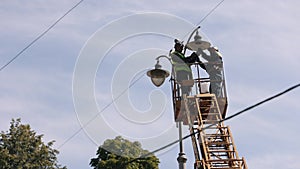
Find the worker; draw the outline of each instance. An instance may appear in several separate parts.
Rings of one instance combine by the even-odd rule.
[[[192,73],[192,71],[190,67],[190,64],[200,61],[198,56],[194,51],[189,57],[185,57],[183,53],[182,52],[184,47],[183,42],[178,41],[180,40],[175,39],[174,51],[171,50],[170,52],[171,62],[172,60],[173,69],[175,72],[175,80],[180,84],[181,84],[181,93],[182,95],[187,94],[188,96],[192,86],[190,86],[182,85],[182,82],[185,80],[193,80]]]
[[[197,52],[197,55],[201,55],[202,57],[203,58],[209,62],[207,62],[201,65],[200,63],[200,66],[204,69],[205,69],[209,76],[210,80],[210,92],[216,95],[217,98],[219,98],[223,96],[222,92],[223,72],[223,67],[222,56],[219,52],[218,48],[216,47],[210,47],[206,50],[208,50],[210,55],[207,55],[203,50],[199,48]]]

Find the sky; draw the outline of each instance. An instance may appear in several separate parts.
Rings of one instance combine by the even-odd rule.
[[[91,158],[96,157],[96,149],[107,139],[111,139],[118,135],[133,141],[140,141],[145,149],[152,151],[177,139],[178,133],[173,117],[170,86],[168,78],[162,87],[156,89],[144,73],[155,65],[155,57],[167,54],[172,47],[174,38],[186,41],[192,30],[200,24],[200,35],[206,40],[218,47],[223,56],[226,82],[229,105],[227,115],[231,115],[249,106],[299,83],[300,77],[298,70],[300,66],[300,58],[297,50],[300,43],[300,16],[298,9],[300,2],[295,0],[279,1],[239,0],[241,1],[226,0],[200,23],[200,22],[220,1],[215,0],[161,1],[107,1],[85,0],[59,22],[44,36],[27,49],[15,60],[0,72],[0,131],[7,131],[12,118],[21,118],[23,123],[28,124],[39,134],[44,134],[44,142],[55,140],[54,148],[59,149],[58,162],[72,169],[87,169]],[[298,123],[300,107],[298,101],[300,97],[300,90],[296,89],[286,94],[224,123],[231,128],[239,156],[245,158],[249,168],[263,169],[268,168],[278,168],[297,169],[300,164],[298,159],[300,147],[298,143],[300,130]],[[26,2],[18,0],[3,0],[0,4],[0,67],[8,62],[73,6],[79,1],[72,0],[62,1],[44,1],[34,0]],[[160,160],[160,169],[177,168],[178,144],[156,154]],[[190,140],[184,140],[184,149],[188,159],[186,168],[193,168],[194,159]],[[171,69],[168,60],[160,59],[164,69]],[[186,135],[188,129],[184,128]]]

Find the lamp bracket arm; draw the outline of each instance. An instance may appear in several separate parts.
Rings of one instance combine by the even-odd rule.
[[[165,55],[160,55],[160,57],[159,55],[156,59],[158,63],[160,58],[164,58],[168,59],[171,64],[172,64],[171,59],[171,58]]]
[[[190,35],[186,44],[187,44],[189,43],[192,36],[199,28],[200,30],[200,26],[197,26],[192,32]],[[186,45],[185,46],[183,55],[184,53],[185,55],[186,49]]]

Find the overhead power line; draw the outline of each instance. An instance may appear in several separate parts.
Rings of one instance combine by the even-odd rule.
[[[225,0],[222,0],[213,8],[199,21],[197,25],[199,25],[210,15],[222,4]]]
[[[78,6],[85,0],[80,0],[79,2],[75,4],[75,5],[59,18],[49,27],[43,32],[38,36],[30,43],[26,46],[18,53],[11,59],[5,64],[0,68],[0,72],[1,71],[4,69],[16,59],[29,48],[36,42],[41,38],[48,32],[59,22],[67,15]]]
[[[203,128],[199,130],[198,131],[185,136],[181,139],[176,140],[164,146],[157,149],[142,156],[138,158],[133,159],[127,163],[130,163],[140,159],[145,158],[165,149],[186,139],[203,131],[215,125],[233,118],[242,114],[256,107],[274,99],[295,89],[299,87],[300,87],[300,83],[299,83],[281,92],[263,100],[240,111],[217,122]]]
[[[103,112],[108,108],[123,95],[136,83],[143,77],[144,77],[146,71],[148,71],[148,69],[145,70],[140,72],[141,75],[135,80],[131,83],[129,85],[126,89],[122,91],[122,92],[103,108],[95,115],[88,121],[79,128],[74,134],[69,137],[59,146],[58,145],[58,149],[60,149],[62,147],[74,137],[82,130],[93,121]]]
[[[222,0],[208,12],[196,25],[196,28],[200,28],[200,24],[210,15],[222,4],[225,0]],[[183,39],[190,34],[191,33],[187,33],[184,37],[183,35]]]

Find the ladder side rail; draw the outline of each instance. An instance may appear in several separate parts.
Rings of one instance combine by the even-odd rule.
[[[204,133],[201,131],[200,133],[199,142],[201,145],[199,146],[202,146],[201,151],[202,156],[203,160],[203,165],[204,165],[209,169],[209,167],[208,163],[205,162],[208,160],[209,160],[208,152],[206,141],[204,135],[203,137]]]
[[[194,150],[195,159],[196,161],[200,160],[200,157],[198,145],[194,130],[192,129],[194,128],[190,129],[190,133],[194,135],[191,136],[192,141],[192,145]]]
[[[236,159],[237,161],[230,161],[229,164],[230,166],[235,167],[237,164],[241,169],[241,160],[240,162],[239,159],[239,158],[237,154],[237,149],[236,149],[232,138],[233,138],[232,134],[231,134],[228,126],[226,126],[225,130],[222,132],[226,135],[228,135],[228,137],[226,137],[222,138],[226,141],[225,142],[231,143],[225,148],[229,151],[227,153],[228,159]]]
[[[198,112],[197,115],[199,117],[200,123],[198,123],[198,128],[201,127],[199,128],[203,128],[204,125],[203,120],[201,113],[201,111],[199,103],[199,98],[196,97],[195,100],[196,100],[197,112]]]
[[[223,139],[226,139],[226,141],[232,143],[230,147],[228,147],[228,149],[234,151],[230,153],[228,153],[229,158],[234,159],[234,158],[239,159],[238,156],[237,154],[236,156],[237,151],[234,146],[234,144],[232,140],[233,137],[229,130],[229,127],[227,126],[225,133],[226,134],[230,136]]]
[[[228,133],[229,133],[233,148],[233,151],[234,149],[236,159],[239,159],[239,157],[236,146],[235,146],[233,138],[232,133],[229,127],[227,127]],[[240,163],[239,162],[239,166],[242,167],[242,164]]]
[[[245,158],[243,156],[242,158],[242,165],[243,169],[248,169]]]
[[[198,124],[197,129],[197,133],[199,130],[199,126],[203,126],[201,112],[199,111],[201,111],[199,107],[199,103],[198,102],[199,100],[196,96],[195,99],[196,111],[197,113],[196,114],[197,126]],[[200,134],[201,133],[198,133],[198,138]]]
[[[189,110],[188,103],[187,95],[185,93],[183,96],[183,100],[185,108],[185,110],[189,126],[190,133],[192,134],[191,136],[193,148],[194,149],[194,153],[196,161],[199,160],[200,160],[199,150],[198,148],[197,141],[195,137],[193,126],[193,122],[191,120],[191,115]]]
[[[230,136],[231,141],[233,146],[233,149],[235,153],[236,158],[239,159],[239,157],[236,146],[235,146],[232,133],[229,127],[227,127],[228,133]]]
[[[219,106],[217,99],[214,93],[213,95],[212,93],[213,97],[214,103],[216,107],[218,114],[218,120],[217,118],[218,121],[222,120],[222,116]]]
[[[207,163],[204,163],[206,162],[202,159],[203,160],[196,161],[194,165],[194,169],[210,169],[210,168]]]

